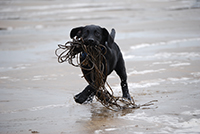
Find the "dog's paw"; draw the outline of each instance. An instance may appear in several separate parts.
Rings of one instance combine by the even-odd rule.
[[[94,94],[93,92],[90,96],[89,94],[89,96],[85,102],[82,104],[91,104],[93,102]]]
[[[74,96],[74,98],[75,102],[81,104],[85,102],[87,98],[81,97],[80,94],[80,93]]]
[[[132,101],[132,99],[130,95],[131,94],[123,94],[123,98],[128,99],[126,100]]]
[[[80,94],[82,93],[80,93],[74,96],[74,98],[75,102],[81,104],[85,104],[92,103],[94,96],[94,94],[88,95],[90,96],[84,96]]]

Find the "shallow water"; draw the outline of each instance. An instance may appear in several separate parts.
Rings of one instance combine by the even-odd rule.
[[[199,103],[200,93],[200,52],[199,1],[182,0],[180,1],[162,0],[120,1],[65,1],[61,0],[41,1],[0,1],[0,113],[0,133],[32,133],[36,132],[43,133],[58,133],[62,134],[69,133],[93,133],[97,134],[108,133],[136,133],[200,133],[200,107]],[[123,53],[126,64],[130,94],[134,99],[137,104],[143,104],[152,100],[159,100],[153,105],[136,109],[129,109],[116,112],[108,110],[95,100],[91,104],[81,105],[74,103],[73,96],[82,90],[87,84],[81,76],[81,72],[79,68],[75,68],[66,63],[59,64],[54,52],[58,44],[63,44],[69,40],[69,32],[74,27],[87,24],[97,24],[107,28],[109,32],[113,26],[117,32],[115,38]],[[114,72],[108,77],[108,81],[112,88],[115,96],[121,96],[120,82],[118,77]]]

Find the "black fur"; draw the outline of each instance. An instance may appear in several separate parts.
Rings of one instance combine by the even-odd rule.
[[[104,28],[99,27],[101,26],[91,25],[86,25],[88,26],[74,28],[71,30],[70,37],[72,38],[76,36],[79,38],[82,37],[86,45],[88,44],[93,45],[100,44],[104,45],[107,49],[107,52],[105,56],[106,57],[107,67],[107,75],[109,75],[114,69],[116,72],[121,80],[121,86],[123,95],[122,97],[126,98],[130,100],[132,100],[131,99],[128,88],[127,81],[127,77],[125,65],[124,60],[122,56],[122,54],[118,46],[114,41],[115,35],[115,30],[113,29],[111,30],[111,34]],[[89,84],[82,92],[74,96],[74,98],[76,102],[81,104],[85,102],[87,100],[92,98],[94,97],[90,97],[95,95],[100,96],[98,92],[97,94],[95,89],[93,89]],[[87,75],[88,71],[84,70],[82,70],[85,75],[86,73]],[[89,74],[86,79],[89,80],[90,78]],[[81,60],[85,59],[84,58],[84,56],[82,56]],[[103,73],[106,74],[106,71]]]

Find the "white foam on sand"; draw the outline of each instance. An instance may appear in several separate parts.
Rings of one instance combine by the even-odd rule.
[[[33,81],[42,80],[57,80],[57,77],[62,77],[63,75],[50,74],[48,75],[39,75],[33,76],[34,77],[30,79]]]
[[[11,77],[7,76],[4,76],[0,77],[0,79],[9,79]]]
[[[180,114],[187,115],[200,115],[200,110],[198,108],[197,110],[189,111],[185,111]]]
[[[151,73],[160,72],[165,70],[167,69],[159,69],[157,70],[150,70],[138,71],[134,70],[134,71],[127,73],[128,76],[134,74],[144,74]]]
[[[157,131],[159,133],[176,133],[174,132],[181,133],[196,133],[200,132],[200,119],[194,118],[192,118],[188,120],[184,120],[183,118],[175,116],[167,115],[149,116],[147,113],[143,112],[142,113],[132,114],[127,114],[129,115],[118,117],[121,118],[122,118],[126,120],[129,120],[146,122],[150,123],[152,128],[156,128],[159,126],[167,126]],[[187,114],[193,111],[185,111],[185,113],[183,112],[182,114]],[[199,113],[199,110],[195,111],[198,113]],[[145,122],[144,124],[146,124]]]
[[[90,7],[90,8],[95,7],[103,7],[112,6],[111,3],[97,3],[99,4],[95,3],[76,3],[72,4],[64,4],[48,5],[27,6],[16,7],[18,6],[14,7],[2,7],[0,10],[2,12],[16,12],[16,11],[18,12],[19,11],[40,10],[40,11],[47,10],[64,9],[71,9],[71,10],[73,9],[75,13],[76,12],[77,12],[79,8],[83,8]],[[75,11],[74,9],[75,7],[76,9]]]
[[[141,81],[137,83],[128,83],[128,86],[131,91],[131,89],[144,88],[149,88],[153,86],[157,86],[161,84],[160,83],[167,81],[164,79],[154,79],[152,80]],[[112,88],[114,91],[115,92],[121,91],[121,86],[119,85],[117,86],[112,86]]]
[[[178,63],[176,64],[171,64],[170,66],[172,67],[185,66],[191,65],[191,63]]]
[[[190,74],[194,77],[196,77],[200,78],[200,72],[193,72]]]
[[[113,131],[118,129],[116,128],[109,128],[105,129],[105,131]]]
[[[161,60],[166,59],[164,60],[172,59],[174,60],[182,58],[180,59],[198,59],[200,58],[200,54],[195,52],[176,52],[178,53],[173,52],[169,53],[171,52],[159,52],[161,53],[151,54],[153,55],[141,56],[136,55],[130,54],[132,55],[126,55],[125,53],[124,58],[126,61],[133,60],[137,61],[140,60],[138,61],[151,60]]]
[[[121,2],[114,5],[112,4],[114,3],[93,3],[89,2],[91,3],[84,3],[66,4],[49,5],[45,5],[29,6],[30,5],[19,7],[21,6],[11,7],[13,6],[8,7],[8,6],[0,8],[0,12],[9,14],[7,15],[2,15],[1,14],[0,19],[18,18],[27,18],[31,19],[37,16],[37,17],[44,16],[61,14],[72,13],[81,13],[85,12],[85,13],[97,11],[106,11],[119,10],[123,10],[128,9]],[[65,19],[70,19],[72,20],[85,18],[86,19],[90,19],[94,17],[90,15],[86,16],[72,17],[65,17]],[[47,17],[49,18],[44,18],[50,20],[54,20],[57,18]],[[102,16],[96,16],[98,18]]]
[[[30,64],[18,64],[14,66],[2,67],[0,67],[0,72],[12,70],[21,70],[26,69],[32,65]]]
[[[68,107],[68,105],[64,104],[53,104],[51,105],[39,106],[28,108],[20,109],[5,111],[1,111],[0,114],[15,113],[17,113],[27,111],[37,111],[47,109],[59,108],[60,106],[60,108],[63,107]]]
[[[142,48],[150,47],[154,46],[167,45],[173,44],[186,42],[189,41],[200,41],[200,38],[190,38],[192,39],[187,39],[173,40],[165,42],[150,43],[144,43],[129,47],[133,50],[134,50]]]
[[[39,106],[26,109],[29,111],[36,111],[45,109],[49,108],[53,109],[52,108],[64,107],[68,107],[67,106],[66,104],[57,104],[53,105]]]
[[[154,82],[150,83],[129,83],[129,87],[132,89],[139,88],[148,88],[154,86],[160,85],[161,84],[157,82]]]
[[[168,64],[171,64],[173,62],[171,61],[165,61],[163,62],[155,62],[151,64],[156,65]]]
[[[191,79],[192,78],[185,77],[181,77],[183,78],[167,78],[167,80],[172,81],[187,81]]]
[[[184,48],[195,47],[199,47],[200,39],[200,38],[192,38],[190,39],[174,40],[166,42],[151,43],[139,44],[140,45],[131,46],[131,50],[123,53],[124,55],[124,59],[128,61],[131,60],[137,61],[152,60],[164,60],[168,61],[164,63],[164,61],[162,64],[170,64],[170,61],[173,60],[185,59],[198,60],[200,57],[200,53],[195,51],[193,52],[183,52],[185,51],[179,52],[168,52],[166,51],[162,52],[158,52],[161,50],[172,50],[175,48],[179,47]],[[153,64],[161,64],[159,63],[157,62]],[[175,65],[178,66],[184,65],[182,63],[181,65]],[[157,51],[158,49],[159,51]],[[184,64],[185,65],[186,65],[185,63]],[[188,66],[188,63],[187,64]]]

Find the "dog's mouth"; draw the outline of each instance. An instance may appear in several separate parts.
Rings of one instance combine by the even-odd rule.
[[[99,41],[92,39],[84,39],[84,44],[87,45],[92,45],[93,46],[101,44],[99,42]]]

